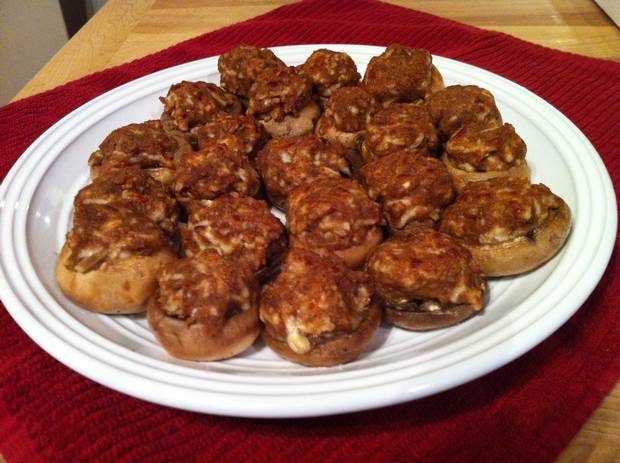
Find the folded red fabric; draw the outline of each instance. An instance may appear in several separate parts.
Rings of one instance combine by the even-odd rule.
[[[21,461],[266,461],[415,461],[482,462],[553,461],[620,377],[620,286],[618,258],[613,258],[604,277],[584,306],[557,332],[526,355],[495,372],[458,388],[418,401],[373,411],[326,418],[294,420],[237,419],[189,413],[147,403],[104,388],[68,369],[42,351],[17,327],[5,310],[0,310],[0,450],[10,463]],[[481,30],[411,10],[367,0],[315,0],[287,6],[250,21],[204,35],[126,65],[100,72],[63,86],[0,108],[0,179],[20,155],[52,123],[94,97],[125,82],[172,65],[217,54],[241,43],[269,46],[310,43],[404,44],[428,49],[437,54],[480,66],[521,84],[559,108],[589,137],[606,163],[616,187],[620,181],[620,93],[620,63],[587,58],[554,51],[501,34]]]

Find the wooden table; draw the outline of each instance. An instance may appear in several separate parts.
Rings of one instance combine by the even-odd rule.
[[[39,72],[17,95],[16,99],[37,93],[102,69],[127,62],[212,30],[262,14],[291,1],[273,0],[110,0]],[[594,3],[588,0],[485,0],[473,2],[458,0],[422,0],[416,1],[396,0],[390,2],[452,19],[486,29],[501,31],[523,39],[556,49],[601,58],[620,60],[620,31]],[[560,457],[558,462],[587,462],[594,463],[620,461],[620,382],[596,411]]]

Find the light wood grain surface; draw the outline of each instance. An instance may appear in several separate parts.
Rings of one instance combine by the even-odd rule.
[[[110,0],[41,70],[14,98],[18,99],[43,91],[99,70],[127,62],[212,30],[262,14],[292,1],[272,0]],[[620,60],[620,31],[593,1],[585,0],[486,0],[478,1],[446,0],[421,0],[417,1],[396,0],[388,2],[423,11],[486,29],[504,32],[522,39],[556,49],[599,58]],[[600,463],[620,461],[620,382],[599,407],[559,458],[560,463]]]

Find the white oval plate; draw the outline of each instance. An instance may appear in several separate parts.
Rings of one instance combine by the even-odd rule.
[[[526,142],[534,182],[543,182],[568,202],[575,218],[571,235],[565,248],[546,265],[524,276],[491,281],[491,303],[481,315],[452,328],[426,333],[414,333],[381,327],[369,351],[353,363],[333,368],[307,368],[283,361],[259,343],[243,355],[226,361],[201,363],[176,360],[167,355],[150,332],[144,316],[106,316],[88,312],[71,303],[61,293],[55,282],[55,263],[69,227],[73,196],[88,182],[87,158],[111,130],[129,123],[158,118],[162,109],[157,97],[165,94],[170,85],[182,80],[203,80],[219,83],[216,56],[170,68],[136,80],[100,96],[71,113],[47,130],[18,160],[0,187],[0,296],[13,318],[36,343],[65,365],[103,385],[145,400],[192,411],[247,417],[303,417],[363,410],[412,400],[457,386],[502,366],[538,344],[565,322],[579,307],[594,288],[605,269],[613,247],[617,223],[615,195],[606,168],[588,140],[566,117],[540,98],[516,84],[484,70],[437,56],[434,61],[448,84],[475,84],[492,91],[505,121],[512,123]],[[291,66],[302,63],[314,48],[328,48],[349,53],[362,74],[370,58],[381,53],[384,48],[352,45],[305,45],[274,48],[274,52]]]

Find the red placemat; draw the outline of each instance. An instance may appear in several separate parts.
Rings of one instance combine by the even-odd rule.
[[[557,332],[526,355],[495,372],[459,388],[418,401],[373,411],[325,418],[294,420],[237,419],[190,413],[154,405],[114,392],[72,372],[43,352],[15,324],[5,310],[0,310],[0,450],[10,463],[21,461],[214,461],[415,461],[553,461],[620,377],[620,282],[614,279],[619,270],[618,260],[613,258],[604,277],[584,306]],[[128,81],[163,68],[223,52],[241,42],[264,46],[310,43],[351,43],[385,45],[395,42],[429,49],[434,53],[483,67],[525,86],[559,108],[589,137],[606,163],[616,186],[620,180],[620,166],[617,155],[620,151],[620,63],[587,58],[546,49],[497,33],[484,31],[422,13],[372,1],[317,1],[287,6],[247,22],[204,35],[129,64],[97,73],[66,85],[0,108],[0,173],[2,177],[30,143],[59,118],[99,94]]]

